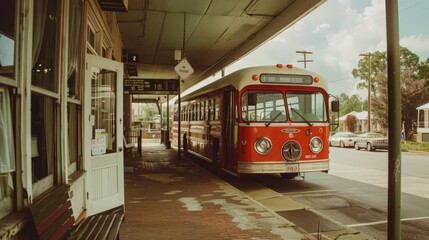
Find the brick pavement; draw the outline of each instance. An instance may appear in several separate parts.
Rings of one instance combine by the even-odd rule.
[[[121,227],[120,234],[121,239],[315,239],[300,230],[291,226],[289,222],[274,215],[246,195],[187,159],[183,158],[179,160],[175,149],[166,149],[161,145],[151,145],[143,147],[143,157],[126,157],[125,162],[127,171],[125,175],[125,220]]]

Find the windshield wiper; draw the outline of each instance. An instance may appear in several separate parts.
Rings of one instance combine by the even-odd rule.
[[[310,126],[314,125],[311,123],[299,113],[296,109],[292,108],[290,108],[291,110],[292,111],[302,118],[309,126]]]
[[[275,119],[279,117],[282,113],[283,112],[279,111],[278,114],[267,123],[265,125],[268,127]]]

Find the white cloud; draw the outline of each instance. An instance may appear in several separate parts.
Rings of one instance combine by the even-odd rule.
[[[330,81],[330,93],[338,95],[344,92],[352,94],[359,92],[354,89],[358,80],[353,78],[351,71],[357,67],[358,62],[361,58],[360,53],[379,51],[386,51],[386,34],[385,1],[373,0],[369,1],[353,2],[353,4],[360,4],[359,9],[352,8],[352,0],[329,0],[302,19],[294,25],[232,66],[229,71],[250,66],[283,63],[290,63],[300,67],[303,65],[296,60],[302,60],[303,56],[295,52],[299,50],[305,50],[313,52],[312,56],[307,54],[307,58],[314,61],[307,64],[307,68],[316,72]],[[419,55],[424,54],[429,58],[429,36],[417,33],[415,35],[403,36],[400,43]],[[417,23],[411,23],[414,27]]]
[[[316,33],[320,31],[324,31],[330,29],[331,25],[330,27],[330,24],[325,23],[320,25],[312,32]]]
[[[427,60],[425,59],[429,57],[429,37],[418,34],[419,35],[404,36],[400,41],[401,46],[408,48],[410,51],[415,53],[421,57],[420,61],[422,61]]]

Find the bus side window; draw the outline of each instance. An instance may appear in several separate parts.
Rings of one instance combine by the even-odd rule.
[[[211,118],[209,119],[214,120],[215,120],[215,99],[212,99],[211,106],[211,110],[210,108],[211,114]]]
[[[197,103],[194,103],[193,106],[193,121],[196,121],[197,119],[197,113],[198,115],[197,108]]]
[[[197,115],[196,108],[196,104],[195,101],[192,105],[192,121],[195,121],[196,119],[196,113]]]
[[[210,100],[206,100],[205,103],[205,119],[206,121],[210,120],[209,113],[210,104]]]
[[[199,119],[197,120],[202,120],[203,118],[203,113],[204,115],[203,110],[203,101],[200,101],[199,104]]]
[[[196,121],[200,120],[200,114],[201,116],[200,107],[201,103],[199,102],[198,101],[195,105],[196,114],[195,118],[195,122]]]
[[[219,109],[220,99],[219,96],[216,100],[215,98],[215,111],[214,116],[215,114],[214,118],[215,120],[219,120]]]
[[[205,101],[201,101],[201,115],[200,120],[205,120]]]
[[[190,119],[188,120],[193,121],[194,117],[194,103],[192,103],[190,107]]]

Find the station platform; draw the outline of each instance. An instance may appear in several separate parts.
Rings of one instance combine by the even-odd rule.
[[[121,239],[242,239],[297,239],[301,240],[320,239],[330,239],[306,232],[272,210],[256,200],[258,196],[251,196],[247,193],[236,188],[184,156],[178,157],[177,149],[166,149],[163,144],[143,144],[143,156],[125,154],[125,219],[121,226],[120,233]],[[358,238],[335,238],[338,239],[364,239],[356,236]]]

